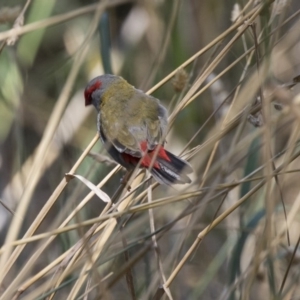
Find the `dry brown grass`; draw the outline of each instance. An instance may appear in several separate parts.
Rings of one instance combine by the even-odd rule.
[[[3,207],[1,226],[0,273],[1,292],[0,299],[255,299],[299,299],[299,224],[300,194],[298,181],[300,112],[298,83],[300,26],[300,7],[298,1],[244,1],[243,9],[235,5],[233,22],[222,22],[223,32],[217,32],[205,15],[195,23],[209,38],[203,40],[204,45],[191,56],[186,49],[184,62],[175,66],[169,60],[171,54],[179,55],[181,46],[173,42],[190,30],[190,19],[210,6],[204,2],[200,4],[194,1],[155,2],[147,1],[133,4],[129,11],[135,12],[130,21],[138,21],[138,13],[143,13],[149,24],[140,41],[133,42],[121,55],[113,51],[113,68],[122,69],[121,75],[128,76],[139,84],[149,85],[157,81],[147,92],[161,97],[164,92],[170,97],[170,132],[167,138],[170,149],[176,144],[195,169],[193,183],[188,186],[165,187],[153,182],[144,171],[136,170],[129,181],[130,191],[118,180],[124,171],[118,166],[111,167],[104,151],[95,161],[88,154],[99,140],[92,126],[96,121],[83,106],[82,87],[94,74],[94,65],[98,65],[98,46],[94,41],[98,28],[99,19],[109,4],[112,29],[111,33],[116,39],[125,26],[118,18],[116,6],[126,1],[115,1],[103,1],[83,7],[78,4],[72,10],[24,25],[18,20],[13,29],[7,28],[0,33],[2,44],[1,56],[7,58],[20,72],[7,75],[13,83],[25,88],[17,90],[17,100],[10,102],[10,111],[5,122],[15,126],[13,121],[24,98],[24,112],[36,116],[28,119],[27,125],[42,133],[38,141],[10,175],[2,171],[3,180],[1,201],[13,211],[13,216]],[[22,37],[64,22],[72,22],[60,33],[51,33],[64,41],[66,49],[75,49],[63,67],[58,67],[57,99],[52,106],[43,100],[40,106],[34,101],[42,94],[44,98],[53,85],[43,78],[39,81],[33,76],[28,61],[26,72],[35,79],[27,82],[19,69],[27,63],[12,59],[7,43],[17,43]],[[168,82],[175,76],[184,81],[176,93]],[[3,105],[13,97],[3,89],[1,95]],[[37,3],[28,1],[20,14],[25,14]],[[73,30],[77,32],[79,41],[68,40],[65,31],[72,35]],[[217,14],[212,8],[211,15],[219,18],[232,9]],[[72,156],[64,155],[66,145],[72,147]],[[193,32],[184,38],[194,40],[198,35]],[[50,66],[39,58],[43,70]],[[2,144],[8,136],[1,133]],[[2,160],[8,150],[3,147]],[[215,9],[222,8],[223,4],[217,3]],[[72,93],[80,85],[80,93]],[[149,74],[140,80],[140,73]],[[96,186],[91,183],[102,178]],[[168,20],[163,14],[170,11]],[[8,165],[4,160],[2,170]],[[11,159],[18,161],[17,155]]]

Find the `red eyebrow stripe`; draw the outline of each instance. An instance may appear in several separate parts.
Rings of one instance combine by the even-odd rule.
[[[89,99],[90,95],[97,89],[101,87],[101,81],[99,80],[95,82],[95,83],[85,90],[85,98],[88,99]]]

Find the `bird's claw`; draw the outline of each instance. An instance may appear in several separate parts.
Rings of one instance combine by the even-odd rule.
[[[129,174],[127,173],[121,178],[120,183],[121,184],[125,186],[123,187],[126,187],[128,192],[132,191],[131,190],[131,186],[127,183],[129,182],[128,180],[130,177],[130,172]]]

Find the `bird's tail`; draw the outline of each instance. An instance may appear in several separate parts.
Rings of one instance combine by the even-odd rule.
[[[151,170],[151,173],[156,180],[161,183],[169,185],[174,184],[180,184],[191,183],[191,179],[187,175],[193,172],[193,170],[190,164],[184,160],[178,157],[164,149],[164,151],[168,158],[167,160],[159,155],[157,156],[156,161],[158,164],[158,166],[155,164]]]

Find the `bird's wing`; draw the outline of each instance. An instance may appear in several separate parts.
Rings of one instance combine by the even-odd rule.
[[[137,157],[142,157],[144,152],[149,150],[153,150],[158,143],[163,143],[163,141],[167,126],[167,110],[161,105],[160,105],[158,100],[139,91],[130,101],[123,105],[122,101],[117,109],[114,107],[106,107],[105,113],[101,112],[101,129],[102,133],[111,144],[121,153],[125,153]]]
[[[151,118],[151,114],[149,117],[145,119],[145,122],[147,130],[147,135],[148,149],[153,150],[157,144],[162,144],[164,143],[167,127],[167,112],[165,108],[161,105],[158,103],[157,109],[157,113],[155,118]]]

